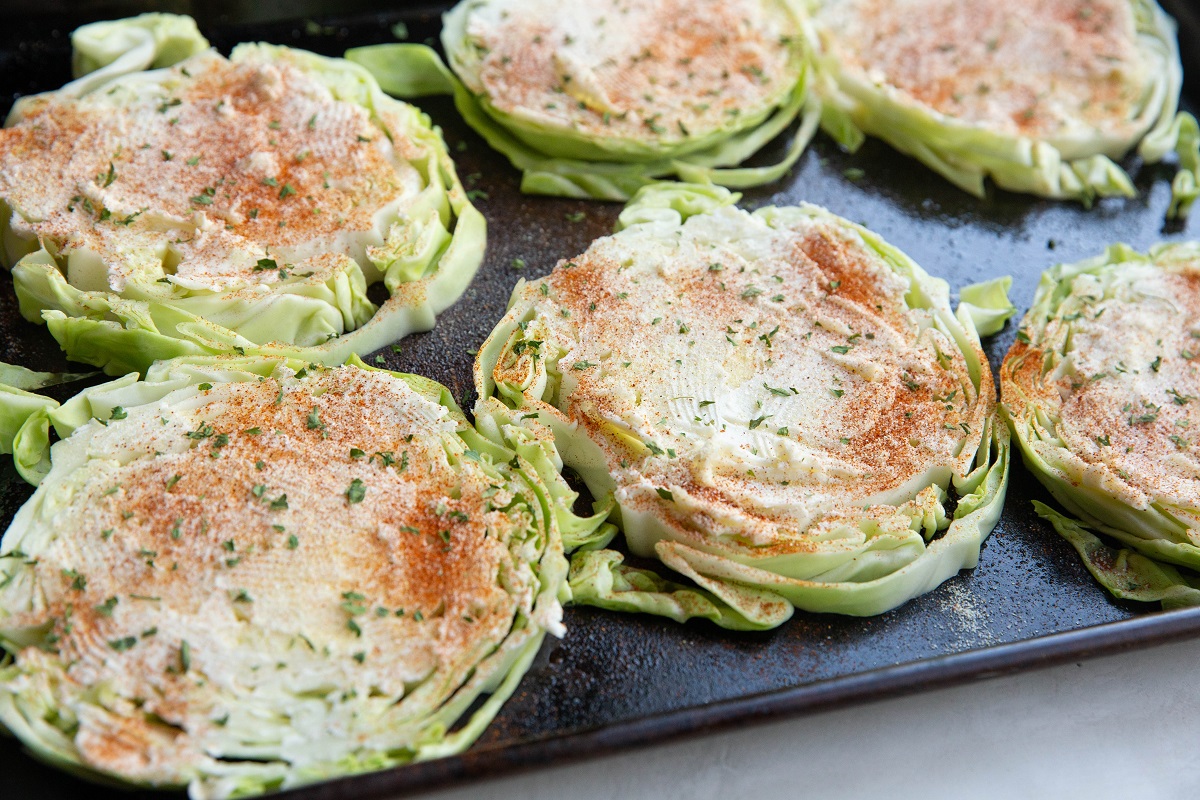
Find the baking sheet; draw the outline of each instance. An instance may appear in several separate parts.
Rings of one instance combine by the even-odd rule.
[[[445,783],[562,761],[700,731],[932,687],[1200,634],[1200,610],[1162,613],[1111,599],[1091,579],[1069,546],[1034,515],[1029,500],[1051,500],[1015,457],[1004,516],[983,549],[980,566],[894,611],[868,620],[802,613],[774,632],[735,635],[701,621],[682,626],[664,620],[577,608],[566,611],[567,637],[547,646],[510,701],[472,749],[462,756],[321,784],[287,794],[305,798],[393,796]],[[1200,239],[1200,210],[1184,225],[1163,224],[1173,166],[1141,167],[1131,162],[1139,197],[1100,201],[1092,210],[995,191],[982,202],[965,195],[915,162],[874,141],[848,156],[820,134],[790,176],[773,185],[745,192],[746,207],[812,201],[875,230],[955,288],[1005,273],[1014,276],[1012,299],[1023,312],[1041,272],[1055,262],[1082,259],[1119,240],[1142,250],[1158,240]],[[442,126],[463,177],[490,225],[486,262],[460,302],[440,317],[435,330],[403,340],[400,353],[381,351],[386,367],[419,373],[443,382],[470,408],[473,353],[502,314],[516,279],[546,274],[558,259],[580,254],[592,239],[612,231],[619,205],[522,196],[517,172],[460,122],[449,100],[432,97],[419,103]],[[436,7],[284,22],[237,23],[236,19],[260,19],[273,5],[218,2],[199,15],[203,30],[223,52],[238,41],[266,40],[339,56],[349,46],[393,41],[392,24],[405,21],[411,42],[437,36]],[[85,20],[59,14],[10,20],[0,32],[0,102],[6,107],[19,94],[56,88],[70,79],[68,31]],[[5,798],[138,796],[99,788],[34,762],[12,739],[0,739],[0,784]],[[0,336],[5,360],[42,370],[68,366],[47,332],[20,319],[8,279],[0,281]],[[30,491],[7,462],[0,466],[0,524],[6,525]],[[1015,322],[984,345],[996,369],[1015,333]],[[1185,59],[1199,50],[1200,30],[1183,29]],[[520,272],[510,266],[517,257],[528,265]]]

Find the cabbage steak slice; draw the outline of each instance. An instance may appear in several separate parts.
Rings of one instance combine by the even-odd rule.
[[[1135,150],[1145,162],[1158,162],[1176,150],[1181,167],[1174,180],[1168,216],[1185,216],[1200,191],[1200,131],[1192,114],[1178,112],[1183,76],[1173,22],[1153,0],[804,0],[812,20],[807,29],[816,67],[811,91],[823,102],[823,127],[843,145],[856,150],[866,134],[880,137],[897,149],[916,158],[967,192],[982,197],[987,177],[1006,190],[1089,203],[1096,197],[1135,195],[1129,175],[1113,161]]]
[[[1077,263],[1056,265],[1043,275],[1032,305],[1001,368],[1003,407],[1027,465],[1067,513],[1034,502],[1039,513],[1073,545],[1097,580],[1116,596],[1171,607],[1200,604],[1200,245],[1191,242],[1158,245],[1144,255],[1124,245],[1112,245],[1103,254]]]
[[[0,670],[0,721],[39,757],[73,771],[157,787],[187,786],[194,797],[238,796],[460,752],[476,738],[518,684],[547,632],[562,635],[561,602],[567,591],[563,534],[573,543],[612,526],[571,515],[572,493],[560,479],[553,445],[522,428],[506,427],[481,437],[467,422],[445,388],[426,379],[351,365],[328,369],[282,358],[205,357],[155,364],[142,382],[135,373],[86,391],[46,414],[63,438],[53,446],[52,466],[32,498],[21,508],[0,545],[0,642],[10,656]]]
[[[72,35],[78,79],[59,90],[18,100],[0,136],[0,262],[10,268],[24,317],[46,325],[70,358],[100,366],[113,376],[146,369],[155,359],[231,352],[276,354],[334,365],[379,348],[411,332],[432,328],[435,316],[459,298],[482,260],[486,223],[467,200],[439,132],[419,109],[386,97],[366,70],[346,61],[267,44],[239,44],[228,59],[209,49],[190,17],[152,14],[82,27]],[[390,296],[379,307],[368,296],[368,286],[382,281]]]
[[[675,616],[704,616],[729,627],[771,627],[785,620],[794,608],[858,615],[877,614],[925,592],[978,560],[980,545],[1000,515],[1007,479],[1008,431],[995,417],[995,390],[971,312],[997,329],[1011,309],[1001,285],[973,289],[957,314],[950,309],[948,287],[874,234],[814,206],[768,207],[749,214],[732,206],[736,196],[714,187],[663,184],[643,190],[621,216],[622,230],[559,265],[544,279],[517,284],[507,313],[480,351],[476,364],[477,424],[520,422],[552,430],[561,453],[597,497],[613,496],[630,551],[657,559],[701,586],[698,591],[622,565],[618,553],[585,551],[573,557],[574,600]]]
[[[444,16],[441,39],[452,74],[432,49],[420,45],[394,44],[351,49],[345,57],[369,68],[386,91],[402,97],[451,92],[465,121],[522,172],[522,192],[625,201],[642,186],[668,175],[740,188],[776,181],[791,168],[816,130],[819,118],[807,92],[807,55],[799,6],[791,0],[648,0],[599,4],[585,0],[463,0]],[[799,118],[803,119],[785,155],[775,165],[741,165]]]

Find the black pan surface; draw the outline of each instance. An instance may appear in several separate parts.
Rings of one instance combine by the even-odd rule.
[[[801,612],[773,633],[732,634],[704,622],[684,624],[581,608],[567,609],[568,636],[547,646],[515,694],[474,747],[462,756],[307,787],[287,794],[298,798],[382,798],[740,724],[942,686],[1200,634],[1200,609],[1164,613],[1112,599],[1090,578],[1069,546],[1033,514],[1030,499],[1051,500],[1015,457],[1004,517],[985,545],[980,564],[926,595],[878,618],[856,619]],[[1125,164],[1135,175],[1138,198],[1100,201],[1093,209],[993,191],[983,201],[965,195],[923,167],[874,140],[849,156],[820,134],[791,174],[776,184],[744,193],[745,206],[815,202],[877,231],[954,288],[1006,273],[1013,276],[1012,300],[1024,311],[1041,272],[1056,262],[1082,259],[1119,240],[1143,250],[1158,241],[1200,238],[1200,208],[1186,224],[1163,224],[1174,167]],[[419,103],[443,129],[464,180],[490,224],[487,260],[461,301],[440,317],[435,330],[404,339],[399,353],[381,351],[386,367],[424,374],[447,385],[470,408],[472,355],[503,312],[516,279],[539,276],[611,230],[619,205],[521,196],[518,174],[460,121],[449,101],[432,97]],[[440,26],[436,5],[379,13],[380,2],[165,4],[171,10],[195,13],[205,33],[224,52],[239,41],[265,40],[339,56],[347,47],[393,41],[392,25],[405,22],[410,41],[433,40]],[[4,2],[0,39],[0,106],[23,94],[57,88],[70,79],[68,32],[81,22],[140,11],[146,3],[46,3],[39,14]],[[0,739],[0,784],[8,800],[54,797],[129,798],[138,795],[97,787],[39,764],[10,739]],[[0,281],[0,360],[51,371],[68,367],[46,330],[20,319],[10,281]],[[5,525],[31,492],[6,461],[0,468],[0,524]],[[1185,63],[1200,54],[1200,18],[1187,0],[1163,3],[1180,18]],[[1016,332],[1014,322],[985,345],[995,369]],[[280,22],[268,19],[312,8],[313,18]],[[529,265],[519,272],[510,265],[518,257]]]

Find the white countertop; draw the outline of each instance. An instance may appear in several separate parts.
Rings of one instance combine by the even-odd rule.
[[[469,785],[459,789],[421,795],[422,800],[722,800],[741,798],[884,798],[891,800],[950,798],[1017,798],[1165,800],[1200,798],[1200,640],[1194,640],[827,712]]]

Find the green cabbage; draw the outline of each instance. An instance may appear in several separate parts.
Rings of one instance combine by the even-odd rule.
[[[1142,602],[1158,602],[1165,609],[1200,605],[1200,576],[1146,556],[1130,548],[1114,548],[1107,545],[1084,525],[1057,512],[1039,501],[1032,501],[1038,515],[1051,523],[1055,530],[1075,548],[1088,570],[1102,586],[1118,598]]]
[[[1031,307],[1001,368],[1002,406],[1028,467],[1066,511],[1067,516],[1038,503],[1037,510],[1074,546],[1101,584],[1120,597],[1176,605],[1200,603],[1200,505],[1197,431],[1200,427],[1200,380],[1193,365],[1200,354],[1200,291],[1200,243],[1160,244],[1143,255],[1122,244],[1111,246],[1100,256],[1072,264],[1058,264],[1043,275]],[[1118,549],[1104,543],[1116,539]]]
[[[35,486],[48,471],[50,465],[47,449],[49,442],[49,412],[58,407],[58,402],[34,391],[39,389],[86,378],[92,374],[57,373],[39,372],[15,365],[0,363],[0,454],[13,454],[16,470],[26,480]]]
[[[613,386],[613,394],[634,393],[643,422],[616,416],[621,404],[587,412],[603,400],[575,393],[577,371],[597,366],[578,358],[584,343],[566,332],[589,324],[573,315],[557,325],[538,309],[542,297],[556,316],[568,317],[569,302],[543,281],[517,285],[508,313],[481,348],[476,362],[477,424],[486,430],[492,418],[552,431],[565,463],[579,473],[594,496],[615,501],[613,516],[634,553],[655,558],[700,586],[694,589],[623,564],[620,555],[593,548],[574,555],[571,584],[575,603],[660,614],[679,620],[700,616],[728,628],[770,628],[787,620],[794,608],[857,615],[879,614],[933,588],[962,569],[976,566],[981,543],[999,519],[1007,483],[1009,456],[1008,429],[995,417],[993,384],[969,307],[950,310],[948,287],[874,234],[814,207],[761,209],[750,215],[732,208],[737,196],[713,186],[662,184],[643,189],[621,215],[621,233],[592,244],[599,254],[588,264],[621,263],[629,275],[686,274],[688,261],[674,252],[691,246],[682,232],[698,237],[698,250],[713,246],[715,253],[757,253],[751,239],[814,222],[861,242],[909,287],[900,302],[936,330],[961,358],[962,389],[979,424],[957,450],[963,470],[930,471],[869,501],[866,512],[853,505],[834,529],[807,536],[804,527],[821,519],[793,523],[784,511],[777,531],[762,533],[763,520],[739,499],[715,505],[680,482],[656,483],[647,493],[637,477],[657,458],[669,468],[675,454],[650,440],[659,381],[673,394],[690,395],[694,385],[664,362],[657,371],[642,367],[628,390]],[[999,283],[966,294],[983,308],[1009,306]],[[668,326],[657,319],[646,324],[683,340],[698,334],[681,319]],[[618,290],[581,276],[597,302]],[[562,262],[552,276],[579,269],[577,262]],[[778,503],[805,503],[801,490]],[[613,351],[611,371],[619,376],[621,356]],[[798,393],[767,386],[773,396]],[[751,273],[760,265],[749,259],[742,266]],[[950,488],[958,495],[956,505],[946,503]],[[755,531],[738,531],[744,517]],[[778,549],[796,538],[806,545]],[[716,462],[689,470],[718,470]],[[780,454],[780,470],[792,462]],[[712,453],[730,446],[712,444]],[[744,385],[756,389],[761,378]]]
[[[31,321],[44,322],[71,359],[101,366],[109,375],[144,370],[156,359],[233,352],[284,356],[333,365],[379,348],[411,332],[432,328],[436,315],[459,299],[483,259],[486,223],[468,201],[439,131],[420,110],[387,97],[365,70],[348,62],[261,43],[235,47],[230,60],[260,59],[287,62],[328,88],[334,98],[363,107],[383,134],[404,141],[402,167],[416,171],[420,186],[400,217],[376,219],[378,245],[367,247],[362,261],[346,256],[325,276],[308,280],[302,273],[267,285],[254,282],[225,289],[189,288],[161,277],[168,268],[139,265],[144,254],[129,254],[133,274],[119,292],[111,289],[98,255],[78,249],[61,252],[49,239],[39,242],[14,229],[21,212],[0,196],[5,264],[11,268],[22,314]],[[189,57],[211,59],[191,18],[155,14],[82,27],[73,35],[76,71],[83,76],[60,90],[60,96],[84,98],[141,97],[173,79],[168,71],[142,72],[145,68],[177,65]],[[391,296],[378,308],[367,298],[367,284],[382,280]],[[12,126],[41,100],[37,96],[19,100],[9,118]],[[92,276],[84,285],[72,285],[67,270]]]
[[[0,454],[13,454],[18,474],[35,485],[49,469],[48,455],[45,451],[49,443],[49,429],[48,412],[58,406],[57,401],[27,390],[47,385],[42,381],[49,373],[38,373],[7,364],[0,364]]]
[[[1128,174],[1113,161],[1135,148],[1145,162],[1159,162],[1173,151],[1178,154],[1180,169],[1173,182],[1169,217],[1185,217],[1200,191],[1200,132],[1191,114],[1178,111],[1182,76],[1174,23],[1153,0],[1131,0],[1139,49],[1149,66],[1141,105],[1130,110],[1130,118],[1138,121],[1142,133],[1134,140],[1114,142],[1112,132],[1097,130],[1088,137],[1075,136],[1063,141],[1050,141],[1002,133],[936,112],[887,84],[885,79],[868,80],[844,68],[822,44],[820,23],[807,27],[815,68],[811,91],[821,99],[822,128],[845,148],[856,151],[866,135],[879,136],[898,150],[917,159],[965,191],[982,198],[987,177],[1004,189],[1059,199],[1075,199],[1089,205],[1095,197],[1132,196],[1136,193]],[[809,13],[819,19],[820,9],[837,0],[805,0]]]
[[[677,144],[665,144],[659,140],[593,136],[562,125],[543,124],[499,110],[485,95],[474,92],[450,71],[432,49],[421,45],[397,44],[352,48],[345,58],[366,67],[388,93],[407,98],[427,94],[452,94],[459,112],[471,127],[522,172],[521,190],[526,193],[620,201],[628,200],[640,188],[666,176],[677,176],[683,181],[706,182],[737,188],[756,186],[779,179],[794,165],[818,127],[819,111],[806,92],[807,78],[800,51],[800,37],[796,37],[797,83],[778,96],[775,105],[762,109],[749,109],[724,128],[704,136],[686,136]],[[471,15],[488,0],[465,0],[445,15],[441,38],[451,64],[461,77],[479,58],[469,33]],[[754,167],[737,167],[786,129],[799,116],[803,118],[784,157],[776,164]],[[790,16],[797,13],[789,2],[780,5]]]
[[[990,336],[999,332],[1016,310],[1008,295],[1012,280],[1011,276],[1003,276],[992,280],[969,285],[960,290],[960,308],[971,316],[975,328],[980,336]]]
[[[0,670],[0,722],[41,759],[83,775],[161,787],[186,785],[195,798],[242,796],[459,753],[476,739],[518,685],[548,632],[562,636],[561,604],[570,594],[562,542],[603,544],[612,536],[605,505],[590,519],[571,513],[576,494],[563,481],[553,443],[520,425],[472,429],[446,388],[428,379],[353,365],[332,369],[279,357],[192,357],[154,364],[141,381],[135,373],[87,390],[46,415],[63,439],[53,446],[53,467],[0,542],[0,644],[12,657]],[[386,609],[384,592],[399,586],[393,602],[431,590],[405,576],[422,576],[422,565],[376,557],[423,547],[377,549],[390,526],[399,537],[429,536],[442,552],[469,545],[484,558],[488,597],[509,597],[514,614],[479,607],[477,619],[447,620],[458,601],[446,594],[435,608]],[[403,453],[324,453],[322,443],[346,436],[375,444],[389,433],[339,427],[336,407],[317,415],[316,398],[343,397],[351,420],[364,391],[415,432]],[[482,495],[480,508],[434,510],[451,530],[438,537],[400,526],[393,508],[370,506],[389,483],[373,476],[390,469],[446,499]],[[264,451],[242,489],[237,478],[188,487],[189,469],[245,470],[257,441],[282,432],[249,427],[235,400],[278,391],[277,413],[268,400],[263,420],[310,414],[283,450]],[[303,505],[319,502],[312,489],[336,459],[366,478],[357,495],[338,486],[318,525],[304,526]],[[165,485],[134,486],[127,482],[163,461]],[[178,504],[196,501],[212,515],[197,522]],[[416,525],[427,497],[422,495],[400,515]],[[261,548],[240,539],[270,524]],[[379,521],[354,523],[358,503]],[[164,530],[146,529],[141,520],[167,517]],[[206,493],[234,491],[203,506]],[[176,578],[171,578],[170,558],[184,563]],[[411,646],[395,639],[406,631],[415,632]],[[113,503],[137,509],[119,515]]]

